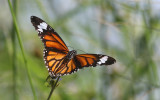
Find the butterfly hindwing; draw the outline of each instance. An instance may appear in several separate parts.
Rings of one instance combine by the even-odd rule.
[[[70,74],[77,71],[78,68],[77,67],[74,61],[74,59],[71,59],[70,61],[62,64],[61,67],[60,66],[56,72],[55,71],[56,75],[61,75],[59,76]]]
[[[64,54],[54,52],[50,51],[46,51],[45,49],[45,57],[44,55],[45,59],[44,57],[46,64],[46,65],[48,69],[50,76],[56,77],[58,76],[62,76],[67,74],[71,74],[72,72],[77,71],[77,68],[79,67],[77,67],[75,62],[74,59],[69,60],[71,61],[66,60],[66,55]]]

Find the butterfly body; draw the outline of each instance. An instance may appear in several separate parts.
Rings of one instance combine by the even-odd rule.
[[[76,56],[77,52],[76,50],[72,50],[71,52],[70,50],[66,56],[67,59],[70,60]]]
[[[41,19],[35,16],[31,16],[31,21],[33,25],[38,32],[38,34],[40,38],[44,44],[45,49],[44,50],[44,58],[45,64],[49,72],[49,75],[52,77],[62,76],[65,75],[70,74],[77,71],[77,70],[82,68],[87,67],[93,66],[94,67],[98,65],[110,65],[116,62],[117,61],[113,58],[109,56],[100,54],[77,54],[77,52],[76,50],[72,50],[70,51],[64,42],[55,30],[44,21]]]

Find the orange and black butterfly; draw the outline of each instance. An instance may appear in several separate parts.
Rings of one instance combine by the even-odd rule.
[[[38,34],[44,44],[45,47],[44,52],[44,58],[45,64],[49,72],[49,75],[52,77],[62,76],[65,75],[70,74],[76,71],[81,68],[93,66],[94,67],[98,65],[110,65],[116,62],[117,61],[113,58],[109,56],[100,54],[77,54],[77,51],[75,50],[69,51],[69,50],[64,42],[54,29],[44,21],[41,19],[35,16],[31,16],[31,21],[33,25],[38,32]]]

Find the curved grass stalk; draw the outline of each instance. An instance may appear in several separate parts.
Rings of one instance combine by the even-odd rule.
[[[24,50],[20,36],[20,33],[16,19],[12,6],[10,0],[8,0],[8,2],[12,16],[15,29],[18,40],[22,54],[22,55],[24,62],[27,73],[27,74],[29,81],[32,91],[34,98],[34,100],[37,100],[36,94],[32,83],[31,77],[28,70],[26,57],[25,56]]]
[[[48,100],[50,100],[50,98],[52,94],[55,89],[55,87],[56,87],[58,82],[60,78],[60,76],[59,76],[54,84],[54,82],[51,82],[52,87],[49,95],[47,99]]]

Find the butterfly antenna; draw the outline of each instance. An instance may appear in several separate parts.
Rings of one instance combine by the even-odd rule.
[[[80,52],[87,53],[85,51],[78,49],[76,50],[78,51],[82,51]],[[75,49],[71,46],[66,46],[72,48],[73,51]]]
[[[76,50],[79,51],[80,51],[86,54],[88,54],[84,51],[79,49]]]

